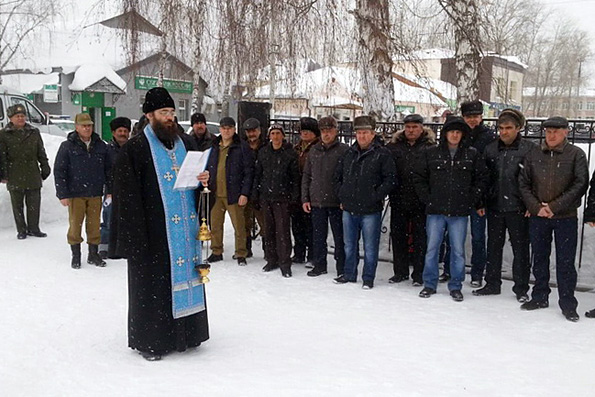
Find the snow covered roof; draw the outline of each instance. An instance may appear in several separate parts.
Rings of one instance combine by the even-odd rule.
[[[45,84],[59,84],[59,73],[50,73],[48,74],[14,74],[2,76],[3,83],[15,89],[19,92],[24,94],[28,94],[42,91]]]
[[[401,57],[397,59],[401,60],[421,60],[444,59],[449,59],[454,58],[455,54],[454,50],[439,48],[434,48],[430,49],[427,49],[415,51],[411,53],[410,57],[405,58]],[[524,68],[527,69],[528,65],[522,62],[519,57],[511,55],[504,55],[493,52],[486,52],[483,56],[489,56],[503,59],[509,62],[515,63]]]
[[[441,48],[434,48],[430,49],[419,50],[412,52],[412,58],[417,59],[444,59],[453,58],[456,52],[453,50]]]
[[[84,63],[76,70],[73,82],[69,86],[70,91],[83,91],[87,88],[105,78],[121,90],[125,91],[126,87],[126,83],[108,64],[102,63]]]
[[[292,87],[287,80],[277,82],[275,88],[275,98],[309,98],[314,106],[342,106],[349,105],[362,106],[362,96],[363,96],[359,71],[355,68],[349,67],[331,66],[317,69],[298,77]],[[395,102],[404,102],[423,103],[441,106],[447,106],[443,100],[426,88],[412,86],[394,78],[393,80],[395,94],[394,98]],[[256,97],[264,99],[270,97],[270,88],[268,84],[256,88]],[[442,88],[446,90],[446,82]],[[456,89],[454,96],[456,98]]]
[[[457,95],[457,91],[456,86],[450,83],[437,79],[426,77],[420,77],[412,75],[404,74],[402,76],[420,85],[425,88],[430,90],[442,96],[447,99],[455,100]]]
[[[519,57],[511,55],[503,55],[492,52],[489,52],[484,55],[486,56],[490,56],[498,58],[503,59],[509,62],[518,64],[520,66],[526,69],[528,69],[528,65],[522,62]]]

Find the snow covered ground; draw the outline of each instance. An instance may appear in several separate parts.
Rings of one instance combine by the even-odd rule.
[[[316,278],[307,277],[303,266],[294,266],[294,278],[284,280],[279,273],[262,273],[262,253],[257,242],[256,257],[245,267],[238,267],[226,251],[224,263],[214,265],[207,288],[211,339],[195,350],[165,356],[161,362],[147,362],[127,347],[126,322],[127,304],[126,261],[110,261],[103,269],[84,264],[80,271],[70,269],[65,222],[43,225],[49,238],[17,241],[13,230],[0,230],[0,353],[0,396],[158,396],[173,392],[189,395],[222,396],[402,396],[440,395],[531,396],[592,395],[594,388],[595,321],[582,317],[578,324],[565,321],[556,305],[556,291],[552,292],[550,308],[533,312],[522,312],[511,291],[509,282],[505,282],[502,296],[474,298],[465,284],[465,301],[459,304],[451,300],[442,284],[438,294],[427,300],[416,297],[419,289],[407,284],[389,286],[390,264],[381,264],[374,290],[362,290],[360,284],[334,285],[330,274]],[[578,293],[581,313],[595,306],[595,293]],[[228,232],[226,246],[234,246]]]
[[[231,260],[233,241],[231,225],[227,224],[225,262],[213,266],[207,291],[211,339],[197,349],[165,356],[161,362],[147,362],[127,347],[127,293],[125,261],[110,261],[105,269],[84,264],[78,272],[69,267],[69,248],[66,243],[67,211],[58,204],[50,179],[43,185],[43,229],[50,237],[17,241],[5,187],[0,188],[0,396],[160,396],[172,393],[211,396],[476,396],[593,396],[595,361],[595,321],[581,315],[595,306],[595,293],[577,293],[581,318],[577,324],[564,320],[557,306],[557,290],[552,291],[550,308],[531,312],[522,312],[505,280],[502,296],[474,297],[465,283],[465,302],[455,303],[448,296],[445,285],[439,285],[439,293],[427,300],[416,297],[420,289],[407,284],[390,285],[386,282],[392,274],[391,263],[380,263],[375,288],[365,292],[359,284],[333,285],[333,273],[315,278],[306,277],[304,266],[293,266],[294,278],[284,280],[279,273],[261,273],[263,263],[260,242],[256,242],[255,257],[243,268]],[[59,138],[43,136],[50,159],[54,158]],[[593,265],[584,265],[580,275],[593,274]],[[583,254],[593,263],[593,245]]]

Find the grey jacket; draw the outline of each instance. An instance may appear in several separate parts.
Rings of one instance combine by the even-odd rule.
[[[310,202],[312,207],[339,207],[340,202],[333,187],[333,179],[336,166],[339,160],[345,153],[349,149],[348,145],[336,141],[327,147],[321,142],[314,145],[307,156],[301,183],[301,191],[302,203]]]

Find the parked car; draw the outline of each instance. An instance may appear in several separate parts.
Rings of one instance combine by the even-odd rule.
[[[3,128],[10,121],[7,116],[7,111],[8,107],[18,104],[24,105],[27,111],[27,122],[39,129],[41,133],[59,136],[66,137],[67,133],[58,126],[52,123],[48,115],[46,115],[27,98],[17,91],[9,87],[4,86],[0,86],[0,128]]]
[[[50,119],[51,124],[58,126],[60,129],[67,133],[68,133],[75,130],[75,124],[73,120],[65,119]]]

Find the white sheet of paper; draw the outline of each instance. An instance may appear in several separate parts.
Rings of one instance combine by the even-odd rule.
[[[198,175],[205,170],[211,149],[209,149],[203,152],[193,151],[187,152],[185,159],[178,173],[174,187],[175,190],[181,190],[196,189],[199,185],[197,178]]]

